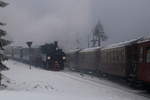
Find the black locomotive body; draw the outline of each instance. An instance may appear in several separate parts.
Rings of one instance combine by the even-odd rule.
[[[46,56],[46,61],[45,59],[44,63],[46,67],[46,69],[51,70],[55,70],[56,71],[65,69],[64,68],[64,63],[66,59],[65,53],[61,50],[63,49],[58,49],[57,47],[52,49],[54,49],[54,51],[53,52],[49,52]]]
[[[37,48],[31,48],[31,50],[29,50],[29,48],[16,47],[12,47],[8,48],[5,52],[8,57],[21,62],[28,64],[34,65],[34,66],[48,70],[53,70],[57,71],[65,69],[64,68],[64,63],[66,60],[66,56],[62,49],[59,48],[57,44],[57,42],[53,42],[55,43],[46,44],[41,46]]]

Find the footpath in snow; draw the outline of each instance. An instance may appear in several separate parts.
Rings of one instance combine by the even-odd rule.
[[[3,100],[149,100],[149,98],[125,91],[102,84],[98,84],[93,82],[89,80],[84,79],[67,74],[63,72],[60,72],[48,71],[32,67],[31,71],[28,65],[20,63],[15,61],[9,60],[10,61],[4,63],[11,69],[8,71],[3,72],[5,80],[4,78],[3,83],[7,84],[7,88],[0,91],[0,98]]]

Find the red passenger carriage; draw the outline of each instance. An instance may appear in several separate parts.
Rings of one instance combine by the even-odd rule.
[[[137,67],[138,67],[138,79],[141,80],[142,80],[147,83],[150,83],[150,40],[147,40],[139,42],[138,47],[139,49],[140,47],[139,58],[139,63]]]
[[[133,83],[142,82],[146,83],[150,83],[150,40],[148,39],[136,39],[138,40],[133,40],[121,43],[110,45],[112,46],[105,47],[102,49],[101,50],[100,63],[101,61],[99,68],[100,72],[106,73],[112,75],[122,77]]]

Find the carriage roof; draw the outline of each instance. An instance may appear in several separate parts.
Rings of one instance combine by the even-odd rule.
[[[68,51],[69,55],[71,53],[75,53],[80,51],[82,49],[75,49]]]
[[[93,47],[91,48],[87,48],[80,51],[81,52],[91,52],[96,51],[102,47]]]
[[[138,39],[134,39],[127,41],[116,43],[106,46],[103,47],[102,50],[116,48],[123,47],[127,46],[138,43],[138,41],[140,41],[144,39],[142,38],[136,38]]]

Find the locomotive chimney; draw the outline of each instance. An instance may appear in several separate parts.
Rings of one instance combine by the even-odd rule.
[[[55,41],[54,44],[57,49],[58,46],[58,41]]]

